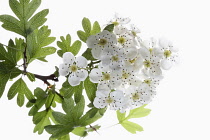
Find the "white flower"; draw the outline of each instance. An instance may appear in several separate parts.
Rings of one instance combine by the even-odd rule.
[[[93,103],[96,108],[103,108],[108,106],[109,104],[110,108],[110,109],[114,110],[118,110],[122,105],[124,99],[124,95],[122,91],[118,90],[111,92],[108,90],[97,90],[96,92],[96,96]]]
[[[93,49],[91,50],[93,57],[97,59],[101,59],[100,58],[101,53],[104,48],[109,46],[110,45],[116,44],[117,42],[116,36],[108,31],[107,30],[103,30],[103,31],[95,35],[91,35],[87,40],[86,42],[88,47]]]
[[[161,54],[163,59],[161,61],[161,67],[166,70],[170,69],[175,62],[176,64],[179,60],[178,59],[178,53],[177,55],[178,49],[173,46],[172,43],[164,38],[162,38],[159,40],[159,44],[161,49]]]
[[[135,46],[135,42],[133,36],[128,32],[126,32],[122,34],[117,34],[117,38],[118,44],[119,46],[124,48],[133,47]]]
[[[133,37],[137,37],[137,34],[141,32],[140,29],[133,24],[130,25],[131,28],[131,32],[133,36]]]
[[[118,46],[112,46],[114,47],[105,48],[101,56],[101,61],[103,66],[109,66],[109,68],[111,68],[113,70],[117,70],[122,69],[120,68],[124,65],[123,64],[125,58],[124,49],[120,48],[116,47]]]
[[[111,20],[109,23],[110,24],[114,24],[115,26],[127,24],[130,22],[130,18],[126,17],[128,18],[121,17],[118,13],[115,13],[115,17],[112,19]]]
[[[121,85],[119,78],[120,78],[118,74],[115,72],[111,71],[108,69],[102,70],[104,69],[95,68],[93,69],[92,69],[90,74],[89,75],[91,82],[96,83],[98,83],[98,88],[101,89],[112,89],[116,88]]]
[[[156,88],[159,84],[161,79],[162,81],[163,77],[164,76],[156,76],[158,77],[154,77],[150,78],[152,77],[146,78],[144,79],[142,84],[143,84],[147,85],[152,94],[155,95],[156,93]]]
[[[130,86],[127,90],[126,94],[130,97],[130,103],[133,109],[134,108],[139,107],[145,104],[147,104],[151,102],[152,98],[151,93],[148,89],[147,86],[146,86],[142,84],[142,85],[138,87],[132,86]]]
[[[85,80],[88,75],[88,72],[84,69],[87,65],[87,59],[82,56],[76,57],[70,52],[67,52],[63,54],[63,64],[60,64],[59,69],[59,74],[63,76],[67,76],[69,73],[68,81],[71,86],[76,86],[80,84],[80,82]]]
[[[155,50],[150,51],[149,49],[145,48],[140,48],[139,53],[140,51],[140,53],[143,58],[143,64],[144,68],[143,70],[144,74],[148,75],[149,76],[157,76],[162,75],[162,72],[160,68],[160,57],[156,55],[154,54],[156,54]]]

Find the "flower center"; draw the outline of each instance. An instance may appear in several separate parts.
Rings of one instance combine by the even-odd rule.
[[[110,74],[106,73],[104,73],[103,76],[103,80],[107,80],[105,81],[110,80]]]
[[[129,61],[131,64],[135,63],[136,59],[135,57],[133,60],[129,60]]]
[[[113,99],[109,97],[106,99],[106,103],[110,104],[111,103],[113,102]]]
[[[132,99],[135,101],[135,100],[139,100],[140,96],[140,94],[136,93],[132,95]]]
[[[151,67],[151,62],[147,60],[143,62],[145,67],[147,68]]]
[[[74,64],[70,66],[70,71],[72,72],[76,72],[78,69],[76,65]]]
[[[111,23],[115,25],[113,26],[116,26],[120,24],[116,21],[115,21]]]
[[[135,36],[137,36],[136,32],[132,31],[133,36],[137,37]]]
[[[127,79],[130,75],[129,73],[123,72],[122,77],[123,79]]]
[[[112,61],[119,61],[119,57],[116,55],[117,56],[112,56]]]
[[[107,44],[107,40],[105,39],[100,39],[99,41],[99,45],[103,45],[103,46]]]
[[[149,80],[144,80],[144,84],[145,83],[149,85],[151,84],[151,80],[147,79]]]
[[[118,41],[120,44],[124,44],[126,41],[126,39],[122,37],[120,37],[119,39],[118,37]]]
[[[164,56],[167,58],[171,56],[171,51],[169,50],[165,50],[164,52]]]

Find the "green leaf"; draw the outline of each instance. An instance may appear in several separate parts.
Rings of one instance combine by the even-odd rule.
[[[72,133],[81,137],[83,137],[87,136],[87,134],[86,127],[78,127],[74,128],[74,130],[72,132]]]
[[[62,107],[66,114],[70,114],[71,116],[71,112],[74,107],[74,100],[71,98],[64,98],[64,99],[62,103]]]
[[[103,29],[108,31],[110,32],[113,32],[114,28],[114,24],[110,24],[108,25]]]
[[[125,113],[121,113],[118,109],[117,113],[117,117],[119,121],[119,123],[120,123],[125,120],[126,111]]]
[[[34,74],[28,72],[26,75],[27,75],[28,79],[32,82],[36,81],[35,80],[35,78]]]
[[[82,25],[84,30],[87,34],[90,34],[91,30],[91,23],[89,19],[84,17],[82,21]]]
[[[146,104],[138,108],[136,108],[132,110],[131,109],[129,113],[126,118],[126,112],[124,113],[119,113],[121,112],[117,111],[117,116],[119,123],[120,124],[128,131],[131,133],[135,134],[137,130],[138,131],[143,131],[143,128],[139,125],[135,123],[128,121],[129,119],[134,118],[138,118],[147,116],[150,112],[152,110],[144,108],[146,105]]]
[[[81,55],[84,57],[88,60],[93,60],[91,61],[96,60],[92,55],[91,49],[89,48],[85,49],[87,50]]]
[[[1,98],[5,89],[7,83],[10,77],[10,75],[8,74],[0,74],[0,82],[1,80],[0,85],[0,98]]]
[[[65,125],[65,124],[69,124],[70,122],[70,120],[68,116],[67,115],[60,112],[53,112],[52,114],[54,118],[57,123]]]
[[[60,90],[60,94],[64,96],[64,98],[68,98],[72,97],[72,96],[74,93],[74,87],[69,84],[68,81],[68,80],[64,82],[61,89]]]
[[[86,113],[84,116],[83,115],[79,121],[79,123],[82,127],[83,126],[89,125],[93,123],[102,117],[103,117],[104,114],[106,110],[106,108],[101,109],[93,108],[91,109],[87,112]]]
[[[73,126],[69,125],[49,125],[45,127],[45,130],[50,134],[52,134],[50,138],[59,138],[68,134],[74,129]]]
[[[134,118],[136,118],[144,117],[150,114],[151,110],[149,109],[143,108],[147,105],[146,104],[142,106],[131,110],[130,111],[129,115],[125,118],[127,119]]]
[[[14,32],[20,35],[25,36],[25,31],[23,25],[22,26],[21,22],[17,21],[19,20],[9,15],[0,15],[0,21],[3,22],[2,27],[7,30],[10,31]]]
[[[128,121],[122,121],[124,122],[120,124],[128,131],[133,134],[136,134],[136,131],[140,131],[139,132],[143,131],[143,128],[139,125],[135,123]]]
[[[30,100],[34,99],[34,97],[32,93],[29,89],[25,83],[22,79],[21,77],[20,79],[15,82],[10,88],[8,92],[8,98],[9,100],[13,99],[16,94],[18,93],[17,102],[17,104],[21,107],[24,103],[24,98],[23,100],[24,94],[28,100]]]
[[[48,125],[51,125],[50,119],[48,118],[52,117],[52,111],[50,108],[49,110],[45,110],[41,112],[36,113],[33,117],[33,121],[35,125],[36,124],[35,128],[34,129],[34,133],[38,132],[38,134],[42,134],[44,130],[44,127]]]
[[[33,31],[44,24],[47,20],[45,17],[48,15],[49,11],[48,9],[45,9],[39,12],[30,19],[27,26],[29,31]],[[31,32],[28,32],[29,35]]]
[[[33,16],[32,16],[41,4],[41,0],[20,0],[20,2],[19,2],[16,0],[10,0],[9,3],[12,10],[18,18],[18,19],[9,15],[1,15],[0,17],[0,21],[3,22],[2,27],[6,29],[7,30],[14,32],[21,35],[25,37],[25,38],[36,29],[43,25],[46,21],[47,19],[45,18],[49,12],[49,10],[47,9],[43,10],[40,12],[39,12]]]
[[[84,82],[84,85],[86,93],[90,101],[93,102],[94,99],[96,95],[97,85],[97,84],[91,82],[88,76]]]
[[[90,34],[93,35],[97,34],[97,33],[101,32],[101,28],[98,22],[96,20],[93,25],[93,27]]]
[[[42,48],[36,51],[36,54],[32,57],[35,58],[42,58],[48,56],[46,55],[50,55],[56,52],[56,48],[52,47],[44,47],[46,48]]]
[[[82,116],[84,111],[85,105],[85,101],[84,96],[82,96],[79,102],[77,102],[76,106],[72,109],[71,113],[73,113],[71,115],[73,119],[75,124],[78,124],[79,122],[80,117]]]
[[[81,41],[77,40],[72,44],[72,45],[69,49],[68,47],[68,52],[71,52],[75,55],[77,55],[80,50],[80,49],[82,45]]]
[[[57,51],[59,52],[57,52],[60,57],[62,57],[62,55],[66,52],[71,52],[75,55],[77,55],[80,50],[82,43],[81,45],[81,41],[77,40],[71,45],[71,37],[69,34],[66,36],[66,40],[63,36],[60,37],[61,41],[57,41],[57,46],[62,49]]]
[[[34,94],[36,97],[37,98],[35,103],[33,107],[31,108],[29,112],[29,116],[34,116],[42,107],[46,102],[46,100],[48,96],[45,92],[45,90],[44,92],[41,88],[37,88],[34,90]]]
[[[46,108],[49,108],[53,105],[55,97],[55,94],[50,90],[49,92],[48,90],[48,95],[45,105]]]
[[[44,47],[47,46],[53,42],[54,42],[55,38],[56,37],[49,37],[51,33],[51,31],[52,30],[48,29],[48,26],[44,26],[39,29],[39,30],[37,29],[31,34],[27,36],[27,55],[29,63],[36,59],[43,60],[41,61],[46,61],[45,58],[48,55],[50,55],[56,52],[56,49],[53,47]]]
[[[77,30],[77,34],[79,38],[79,39],[85,43],[86,43],[86,41],[88,37],[88,35],[83,31],[79,30],[78,32]]]
[[[74,88],[74,98],[76,105],[79,101],[80,103],[80,101],[83,96],[82,95],[83,90],[84,86],[83,88],[83,82],[81,82],[80,85],[72,87]]]
[[[27,1],[23,2],[23,0],[20,4],[17,0],[10,0],[9,3],[10,7],[15,14],[19,19],[24,20],[24,19],[27,20],[31,17],[40,5],[41,4],[41,0],[32,0],[29,4],[29,1]]]

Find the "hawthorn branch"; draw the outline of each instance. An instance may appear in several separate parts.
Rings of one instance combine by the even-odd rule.
[[[48,81],[48,80],[52,80],[53,81],[58,82],[58,77],[55,76],[55,74],[52,74],[48,76],[44,76],[36,74],[34,74],[35,78],[36,78],[43,81],[43,82],[49,86],[51,86],[51,85]]]

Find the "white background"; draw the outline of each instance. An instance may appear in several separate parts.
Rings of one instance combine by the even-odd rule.
[[[151,113],[148,117],[132,120],[143,126],[144,131],[133,135],[126,131],[119,125],[109,127],[117,122],[115,113],[111,111],[107,112],[104,118],[97,122],[103,126],[98,135],[96,132],[91,133],[84,140],[94,140],[98,139],[103,140],[111,139],[155,140],[153,139],[170,140],[185,140],[189,139],[210,140],[210,104],[209,77],[210,68],[209,64],[210,56],[209,58],[210,23],[209,16],[210,10],[208,0],[130,0],[126,1],[118,0],[77,0],[73,1],[67,0],[43,0],[42,4],[39,10],[49,8],[51,13],[47,16],[48,20],[45,24],[52,30],[52,36],[56,36],[58,41],[61,35],[65,36],[69,32],[74,40],[78,39],[76,31],[82,29],[81,24],[82,17],[87,17],[92,21],[96,20],[103,24],[108,20],[112,18],[115,12],[117,12],[126,17],[127,16],[131,18],[131,22],[137,25],[142,30],[142,35],[160,37],[164,36],[173,41],[174,45],[180,48],[180,53],[181,63],[173,68],[169,71],[165,71],[165,77],[158,88],[158,94],[152,103],[146,106],[151,109]],[[16,104],[16,99],[8,101],[6,93],[8,86],[0,101],[0,139],[11,140],[17,139],[18,140],[47,140],[50,135],[45,132],[41,135],[32,132],[34,127],[32,121],[32,117],[26,116],[29,110],[25,107],[19,108]],[[29,67],[29,70],[35,73],[46,75],[50,74],[54,71],[54,67],[61,62],[60,58],[55,55],[54,57],[48,57],[50,64],[37,61],[34,65]],[[8,39],[20,36],[0,28],[0,42],[6,44]],[[4,0],[0,0],[0,14],[12,14],[9,8],[8,1]],[[44,83],[32,83],[31,87],[39,86],[44,87]],[[71,135],[73,140],[78,140],[79,137]]]

